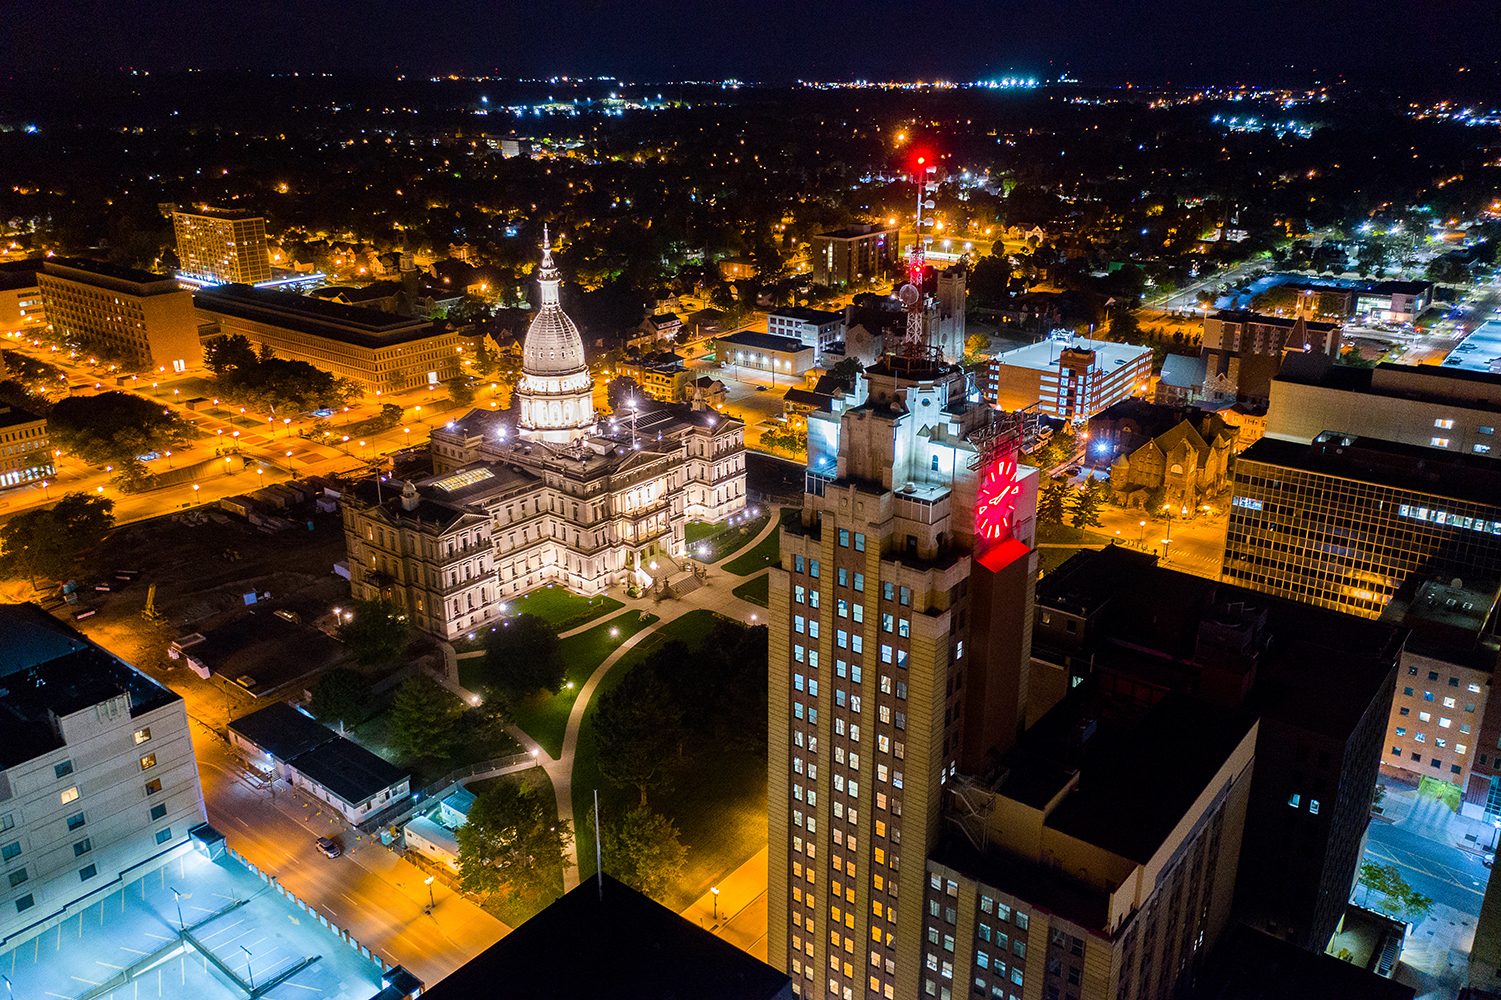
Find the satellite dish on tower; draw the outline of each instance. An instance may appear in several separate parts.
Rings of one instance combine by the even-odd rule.
[[[919,301],[921,294],[919,290],[913,285],[909,283],[902,286],[898,293],[899,300],[906,306],[910,307],[914,305]]]

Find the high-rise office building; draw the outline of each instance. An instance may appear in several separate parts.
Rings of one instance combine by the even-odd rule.
[[[1366,617],[1377,618],[1412,573],[1445,567],[1460,576],[1472,573],[1493,579],[1501,576],[1501,460],[1328,432],[1317,435],[1309,446],[1265,437],[1238,457],[1225,551],[1224,576],[1226,582]]]
[[[958,767],[975,768],[992,746],[1004,750],[1016,742],[1025,708],[1025,668],[1030,638],[1036,471],[1016,464],[1019,426],[967,395],[964,372],[941,363],[932,348],[914,348],[876,363],[832,413],[810,413],[808,470],[802,510],[783,519],[780,565],[770,570],[769,869],[769,960],[789,972],[803,997],[912,997],[922,981],[925,861],[938,836],[941,788]]]
[[[819,284],[842,287],[887,277],[898,269],[900,260],[899,247],[899,231],[897,227],[860,224],[813,236],[810,241],[809,256],[814,281]]]
[[[140,877],[161,856],[188,841],[190,829],[207,821],[184,700],[32,604],[0,606],[0,719],[0,871],[0,948],[68,909],[119,890],[120,884]]]
[[[195,212],[174,211],[172,215],[181,275],[208,284],[253,284],[270,280],[271,274],[264,219],[245,210],[207,207]]]

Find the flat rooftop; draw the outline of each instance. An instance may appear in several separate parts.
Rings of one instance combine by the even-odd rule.
[[[42,273],[61,277],[79,279],[79,273],[142,285],[152,285],[170,282],[174,291],[177,287],[175,280],[172,276],[90,259],[53,257],[44,262]]]
[[[261,995],[268,1000],[367,1000],[381,992],[381,969],[292,899],[283,896],[229,854],[211,861],[186,844],[168,856],[163,865],[115,887],[110,894],[0,955],[0,964],[17,998],[72,998],[91,993],[123,1000],[145,993],[154,1000],[245,1000],[250,990],[236,987],[208,962],[220,963],[243,982],[249,979],[243,944],[255,958],[251,971],[258,987],[287,972],[290,977]],[[178,941],[178,890],[183,921],[196,944],[183,948]],[[296,972],[291,971],[310,955],[318,958]]]
[[[372,349],[399,345],[438,335],[442,332],[431,322],[283,291],[256,288],[244,285],[231,284],[206,288],[194,293],[194,306],[202,311],[288,329]]]
[[[286,702],[278,702],[232,721],[228,728],[284,762],[335,738],[337,734],[331,729],[299,711]]]
[[[1477,328],[1448,354],[1440,367],[1444,370],[1452,370],[1493,375],[1501,374],[1501,320],[1490,319]]]
[[[1106,371],[1140,360],[1143,356],[1150,357],[1152,348],[1076,337],[1071,340],[1059,340],[1049,339],[1002,353],[992,360],[993,365],[1028,368],[1035,370],[1057,370],[1063,350],[1094,351],[1096,355],[1095,367]]]
[[[4,737],[0,742],[0,769],[13,767],[66,745],[51,720],[84,710],[122,694],[128,696],[132,718],[180,700],[179,695],[161,685],[33,604],[0,605],[0,708]]]
[[[351,740],[337,736],[331,740],[321,744],[295,757],[290,763],[296,770],[351,804],[357,805],[408,777],[408,772],[404,771]]]
[[[608,997],[624,1000],[689,1000],[694,997],[721,1000],[764,1000],[793,997],[790,977],[608,876],[588,879],[424,993],[431,1000],[473,1000],[478,997],[504,996],[542,1000]]]
[[[844,316],[843,312],[819,310],[803,307],[787,307],[774,309],[769,313],[769,317],[779,317],[792,319],[799,322],[821,325],[843,321]]]
[[[228,680],[236,682],[258,696],[344,661],[347,657],[344,646],[328,635],[310,626],[287,621],[275,615],[272,608],[256,607],[241,618],[205,633],[203,641],[188,648],[185,653]]]
[[[43,421],[45,418],[16,407],[6,406],[0,406],[0,428],[4,428]]]
[[[1441,499],[1465,501],[1501,510],[1501,459],[1335,433],[1326,431],[1315,437],[1311,445],[1262,437],[1240,454],[1239,462],[1254,462],[1413,492]],[[1241,466],[1237,476],[1248,474]]]
[[[813,351],[813,347],[805,344],[797,338],[750,331],[736,333],[718,337],[716,341],[717,345],[731,345],[756,350],[768,350],[794,354],[803,351]]]

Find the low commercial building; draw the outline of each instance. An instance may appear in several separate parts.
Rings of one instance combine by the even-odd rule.
[[[1208,395],[1229,396],[1244,402],[1267,403],[1271,383],[1288,356],[1302,353],[1322,355],[1332,361],[1338,359],[1342,345],[1342,329],[1338,324],[1306,320],[1300,317],[1276,317],[1251,312],[1223,310],[1205,319],[1202,354],[1207,368],[1203,390]]]
[[[798,378],[818,363],[819,352],[799,339],[755,332],[742,332],[716,338],[716,356],[724,366],[739,374],[741,369],[767,373],[773,377]]]
[[[18,408],[0,405],[0,490],[35,482],[55,475],[55,469],[45,418]]]
[[[1501,456],[1501,444],[1496,433],[1501,424],[1501,374],[1432,365],[1378,364],[1374,369],[1340,366],[1312,356],[1288,361],[1270,385],[1266,435],[1275,439],[1307,444],[1324,431],[1336,431],[1413,446],[1462,453]]]
[[[651,353],[635,359],[624,359],[616,366],[617,374],[633,379],[647,395],[664,402],[682,401],[687,393],[687,387],[693,379],[692,373],[676,353],[668,351],[661,353]]]
[[[843,343],[845,330],[845,314],[841,312],[824,311],[800,307],[785,307],[771,311],[768,316],[767,332],[772,335],[799,339],[806,345],[815,346],[819,352],[827,351],[833,344]]]
[[[169,370],[179,373],[200,365],[202,356],[191,293],[181,289],[173,277],[76,257],[47,259],[36,277],[53,334],[86,350],[108,358],[117,358],[126,366]]]
[[[1236,432],[1214,413],[1191,407],[1169,407],[1127,398],[1088,420],[1087,462],[1109,467],[1112,490],[1128,504],[1140,506],[1146,498],[1163,489],[1162,503],[1195,510],[1208,498],[1220,494],[1229,487],[1228,470],[1237,440]]]
[[[64,912],[116,892],[188,840],[190,829],[207,822],[187,714],[182,698],[32,604],[0,606],[0,719],[0,876],[0,951]]]
[[[228,729],[230,742],[255,764],[332,807],[352,825],[357,825],[410,795],[410,778],[405,772],[282,701],[230,722]]]
[[[468,814],[476,796],[461,786],[442,800],[436,809],[418,816],[407,822],[403,828],[404,840],[407,847],[457,872],[459,851],[456,831],[467,822]]]
[[[834,287],[844,287],[889,277],[900,266],[899,227],[868,224],[860,224],[813,236],[810,241],[809,258],[811,262],[813,281],[818,284]]]
[[[255,346],[267,345],[279,358],[304,361],[331,374],[355,381],[368,390],[393,391],[420,385],[435,385],[461,375],[462,345],[458,335],[437,323],[280,291],[258,289],[242,285],[227,285],[201,290],[192,297],[197,316],[196,337],[242,334]]]
[[[1150,348],[1082,338],[1049,339],[1001,354],[990,360],[986,369],[986,396],[992,403],[1009,412],[1037,405],[1044,414],[1078,424],[1123,399],[1146,390],[1151,377],[1152,353]]]
[[[1406,324],[1414,322],[1420,314],[1432,304],[1434,283],[1425,281],[1394,281],[1377,282],[1357,291],[1355,309],[1358,314],[1365,314],[1372,318],[1390,323]]]

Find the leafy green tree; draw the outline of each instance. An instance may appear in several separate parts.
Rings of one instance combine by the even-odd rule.
[[[620,376],[607,383],[606,388],[607,400],[612,410],[618,411],[625,407],[628,401],[634,399],[639,400],[644,394],[637,381],[628,376]]]
[[[544,690],[557,693],[565,683],[565,665],[562,660],[558,635],[549,623],[536,615],[520,614],[487,635],[486,671],[490,686],[501,692],[516,696],[525,696]]]
[[[1144,512],[1153,518],[1161,518],[1164,514],[1164,506],[1166,505],[1167,491],[1166,485],[1159,485],[1149,490],[1144,501]]]
[[[648,790],[669,788],[673,771],[678,763],[681,739],[682,712],[668,687],[650,665],[642,664],[629,672],[615,688],[601,697],[593,721],[599,756],[598,763],[601,775],[617,786],[634,786],[640,791],[640,807],[646,807]]]
[[[475,400],[476,392],[473,382],[466,378],[457,378],[450,381],[447,385],[449,398],[459,406],[465,406],[470,404]]]
[[[426,676],[417,676],[403,683],[397,692],[391,706],[391,736],[393,744],[403,753],[418,757],[448,758],[455,719],[463,708],[458,698]]]
[[[837,363],[830,369],[830,373],[850,385],[854,385],[858,376],[864,372],[864,367],[858,358],[848,357]]]
[[[604,870],[631,887],[662,902],[683,876],[688,847],[681,843],[679,831],[670,819],[641,805],[628,811],[620,822],[605,826],[602,837]],[[591,811],[591,826],[595,819]]]
[[[328,672],[317,681],[312,690],[311,710],[314,716],[325,723],[337,722],[342,730],[359,724],[368,716],[372,701],[370,684],[366,677],[357,671],[342,666]]]
[[[66,495],[50,508],[38,508],[14,515],[0,530],[0,545],[5,559],[15,570],[29,578],[35,592],[38,576],[63,581],[72,573],[80,555],[102,542],[114,526],[113,500],[80,492],[73,492]]]
[[[1098,513],[1100,501],[1097,493],[1087,489],[1074,491],[1070,520],[1071,526],[1077,529],[1102,526]]]
[[[978,364],[986,359],[986,352],[989,347],[989,339],[979,334],[973,334],[966,339],[963,360],[964,365]]]
[[[465,824],[455,832],[459,848],[460,883],[463,890],[489,895],[505,890],[509,900],[532,914],[562,894],[564,869],[570,865],[566,850],[573,840],[569,822],[554,819],[538,794],[528,787],[507,782],[480,794],[472,805]]]
[[[405,615],[395,606],[383,599],[356,601],[352,606],[350,618],[338,626],[335,636],[346,644],[359,662],[369,665],[391,663],[400,657],[405,650],[410,638],[410,627]]]
[[[52,443],[92,465],[123,464],[145,454],[180,448],[193,430],[184,420],[164,410],[159,404],[132,394],[110,391],[90,396],[75,396],[62,399],[52,409],[48,425]]]
[[[216,376],[223,377],[243,368],[253,368],[259,362],[256,353],[249,341],[243,334],[230,334],[213,338],[204,345],[204,356],[205,366]]]
[[[1039,523],[1059,525],[1063,523],[1067,510],[1066,502],[1068,490],[1063,482],[1056,480],[1050,480],[1043,490],[1038,502],[1037,519]]]

